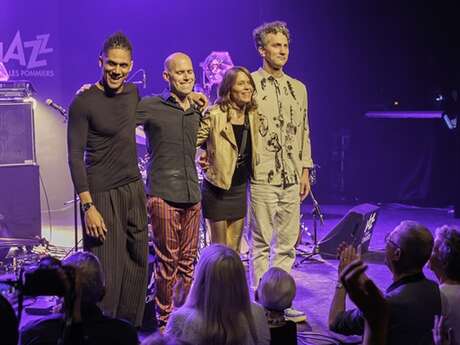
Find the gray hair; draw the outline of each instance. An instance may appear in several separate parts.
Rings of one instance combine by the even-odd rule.
[[[101,265],[98,258],[93,254],[89,252],[77,252],[72,255],[63,261],[63,264],[74,267],[80,276],[80,288],[82,291],[82,304],[88,304],[97,303],[101,301],[105,293],[105,284]]]
[[[296,293],[296,287],[295,282],[291,275],[281,268],[276,267],[272,267],[263,275],[257,288],[258,302],[267,309],[275,311],[283,311],[291,306]]]
[[[400,265],[400,269],[404,271],[413,270],[421,270],[428,261],[431,255],[434,241],[432,234],[424,225],[414,221],[407,220],[401,222],[396,228],[398,236],[397,242],[401,249],[402,253]]]
[[[437,248],[436,257],[441,264],[444,270],[444,274],[450,279],[460,282],[460,231],[458,227],[445,225],[436,229]]]
[[[255,43],[256,49],[264,47],[266,42],[266,36],[269,34],[274,34],[281,33],[286,36],[289,43],[290,41],[290,33],[286,23],[281,21],[275,21],[273,22],[265,23],[261,25],[253,30],[253,38]]]

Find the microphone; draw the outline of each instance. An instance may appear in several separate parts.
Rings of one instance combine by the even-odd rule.
[[[48,99],[45,101],[47,105],[53,108],[59,112],[65,117],[67,118],[67,110],[58,104],[56,103],[51,99]]]

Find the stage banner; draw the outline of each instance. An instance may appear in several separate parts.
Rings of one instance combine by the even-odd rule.
[[[41,100],[51,97],[57,98],[61,87],[59,36],[59,0],[32,1],[20,0],[2,0],[0,4],[0,60],[6,68],[11,80],[30,80],[37,92],[36,97]]]

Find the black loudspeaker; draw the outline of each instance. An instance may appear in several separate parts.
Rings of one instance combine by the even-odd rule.
[[[29,165],[35,163],[34,118],[33,106],[32,103],[20,102],[0,102],[0,166],[9,165]]]
[[[340,221],[319,243],[319,251],[321,256],[326,259],[332,259],[337,258],[337,247],[343,242],[356,246],[361,245],[361,253],[363,254],[368,250],[373,231],[378,215],[379,207],[371,204],[361,204],[351,209]]]
[[[0,167],[0,238],[34,238],[37,236],[41,237],[41,218],[40,199],[39,176],[39,167],[35,165],[24,165],[20,166],[6,166]]]

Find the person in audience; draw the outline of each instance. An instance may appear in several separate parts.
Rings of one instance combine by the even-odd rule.
[[[270,343],[270,334],[264,311],[260,305],[250,302],[249,292],[244,267],[238,254],[230,248],[221,244],[214,244],[202,250],[195,274],[194,280],[190,292],[184,305],[170,315],[165,331],[166,336],[174,336],[181,340],[196,345],[218,345],[261,345]]]
[[[382,345],[386,344],[387,331],[389,314],[388,304],[378,287],[364,273],[368,268],[356,254],[353,246],[348,246],[342,253],[344,267],[340,275],[340,279],[350,298],[360,310],[362,312],[365,326],[364,325],[363,345]]]
[[[389,305],[390,311],[389,326],[386,344],[433,344],[432,331],[434,316],[441,313],[441,299],[439,289],[436,283],[426,278],[423,273],[423,268],[430,258],[433,242],[433,238],[429,230],[421,224],[411,221],[403,221],[391,232],[386,236],[385,261],[392,274],[393,283],[388,287],[385,293],[385,298]],[[329,327],[332,331],[347,335],[362,335],[364,331],[364,322],[363,311],[357,309],[345,310],[346,291],[341,283],[337,283],[329,314]],[[346,264],[343,250],[341,256],[341,262],[339,266],[339,277]],[[356,259],[356,252],[353,251],[348,261],[350,262]]]
[[[271,338],[270,345],[297,345],[297,329],[296,323],[290,320],[286,320],[284,310],[290,307],[296,294],[296,285],[294,280],[291,275],[281,268],[275,267],[271,267],[262,277],[255,293],[255,300],[264,307],[270,331]]]
[[[105,292],[105,286],[101,266],[97,257],[89,252],[77,252],[65,260],[62,264],[74,267],[76,271],[75,299],[72,317],[73,322],[68,333],[71,341],[78,343],[84,339],[87,345],[105,344],[120,345],[138,345],[138,339],[136,329],[129,322],[105,316],[97,305],[103,299]],[[62,335],[64,327],[64,315],[56,314],[27,324],[21,331],[20,338],[20,345],[34,345],[57,344]]]
[[[225,244],[239,253],[240,244],[244,222],[247,211],[247,185],[253,166],[255,150],[253,149],[257,139],[256,103],[254,97],[255,85],[250,73],[245,67],[233,67],[226,72],[219,87],[219,97],[215,105],[208,110],[201,121],[197,136],[197,146],[206,143],[206,155],[208,163],[205,172],[202,187],[202,202],[203,214],[210,226],[211,234],[211,242]]]
[[[434,272],[440,283],[440,288],[443,314],[446,318],[443,323],[446,330],[451,329],[451,344],[456,345],[460,344],[460,230],[455,227],[444,225],[436,230],[434,245],[429,264],[430,269]]]
[[[6,298],[0,293],[0,325],[2,325],[2,329],[4,330],[1,335],[2,341],[1,343],[7,345],[17,345],[19,336],[18,329],[18,320],[15,314],[14,310]]]

